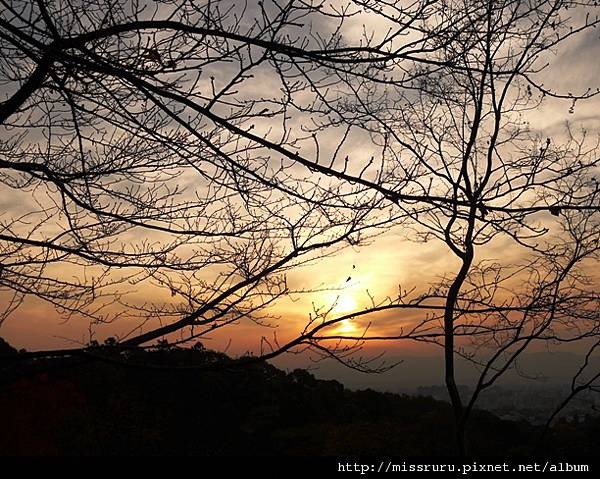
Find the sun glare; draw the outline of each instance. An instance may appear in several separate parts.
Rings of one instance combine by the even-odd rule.
[[[351,294],[343,294],[338,297],[332,310],[332,313],[337,317],[343,316],[352,312],[357,311],[358,306],[355,300]],[[335,329],[336,333],[341,334],[351,334],[356,332],[356,327],[351,319],[346,319],[341,321],[340,321]]]
[[[353,312],[357,309],[357,305],[353,297],[349,293],[341,296],[337,299],[332,311],[334,313],[337,315],[342,315]]]
[[[336,329],[336,332],[342,334],[346,333],[350,334],[355,332],[356,328],[352,322],[351,320],[344,320],[342,321],[341,321]]]

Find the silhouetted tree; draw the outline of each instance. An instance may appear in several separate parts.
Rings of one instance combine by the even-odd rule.
[[[0,227],[0,286],[6,299],[2,320],[13,312],[27,295],[41,297],[67,316],[86,316],[93,322],[105,322],[128,316],[136,320],[130,335],[119,339],[121,344],[140,345],[188,327],[192,338],[245,318],[261,323],[270,319],[264,308],[290,291],[283,275],[288,268],[352,241],[364,227],[378,221],[371,213],[382,200],[359,188],[325,182],[320,174],[318,141],[292,122],[292,115],[303,115],[308,123],[322,114],[320,95],[329,85],[323,69],[350,71],[353,64],[387,54],[363,47],[345,48],[337,28],[350,14],[312,2],[209,2],[205,3],[104,0],[92,1],[4,1],[0,21],[0,78],[4,100],[0,105],[1,143],[1,185],[6,204]],[[174,301],[128,301],[129,292],[149,286],[165,290]],[[311,30],[310,24],[326,22],[322,30]]]
[[[347,92],[341,101],[327,103],[339,118],[314,127],[315,136],[341,121],[350,129],[366,131],[382,151],[380,158],[368,164],[354,177],[341,179],[365,185],[388,200],[387,207],[402,214],[403,228],[411,227],[410,238],[418,243],[439,240],[457,268],[422,294],[400,290],[399,297],[373,303],[371,308],[334,318],[329,311],[321,312],[305,333],[304,340],[326,356],[345,357],[366,341],[407,340],[434,342],[444,348],[445,380],[454,411],[460,453],[466,450],[465,435],[468,419],[482,391],[493,385],[507,370],[517,368],[520,355],[535,344],[582,343],[599,333],[597,279],[592,269],[598,259],[598,229],[599,187],[596,177],[598,165],[598,140],[567,124],[564,132],[550,137],[530,124],[531,114],[549,102],[562,103],[563,112],[574,113],[577,103],[595,96],[599,90],[585,87],[581,92],[562,92],[553,85],[552,59],[572,37],[582,34],[598,25],[596,2],[502,0],[430,2],[420,28],[429,32],[439,32],[427,62],[416,63],[408,79],[397,65],[381,63],[373,74],[374,65],[365,65],[360,74],[336,76]],[[397,334],[378,334],[368,329],[359,334],[341,334],[335,330],[340,322],[386,310],[407,311],[406,319]],[[471,398],[462,398],[455,380],[455,357],[459,355],[477,364],[481,373]],[[394,2],[357,2],[379,19],[382,31],[403,32],[395,20],[402,4]],[[504,248],[507,254],[499,256],[492,246]],[[422,320],[415,320],[415,311],[423,314]]]
[[[118,342],[136,346],[180,330],[194,328],[188,340],[243,318],[267,322],[265,307],[290,291],[283,274],[290,267],[378,233],[378,227],[407,215],[386,209],[389,198],[374,189],[384,172],[373,181],[364,178],[365,167],[341,156],[348,137],[347,120],[331,104],[345,102],[345,80],[381,81],[387,68],[395,66],[407,71],[397,85],[411,85],[415,65],[438,63],[431,55],[447,47],[438,37],[446,32],[449,42],[461,19],[423,29],[432,3],[420,0],[402,8],[394,18],[398,29],[374,40],[368,31],[345,38],[368,7],[361,2],[327,6],[318,2],[209,2],[197,5],[182,1],[148,4],[124,0],[62,1],[5,2],[0,21],[1,76],[5,101],[0,104],[2,189],[11,202],[1,223],[2,266],[0,282],[4,294],[12,294],[2,317],[12,314],[26,295],[35,295],[55,305],[64,315],[85,315],[93,322],[108,322],[127,315],[137,320],[130,334]],[[161,287],[175,302],[166,308],[161,302],[128,301],[131,285]],[[325,139],[309,125],[332,125],[340,142]]]
[[[331,310],[317,310],[304,331],[286,345],[274,345],[261,359],[304,348],[362,370],[379,368],[352,356],[365,341],[400,339],[433,342],[444,348],[446,382],[453,407],[459,448],[464,454],[466,424],[480,393],[494,383],[532,343],[586,340],[597,333],[597,294],[585,267],[598,256],[597,142],[580,133],[550,138],[530,127],[526,116],[549,100],[564,100],[570,110],[597,91],[563,92],[552,87],[547,65],[567,41],[597,26],[596,1],[422,0],[411,2],[355,0],[341,6],[311,2],[157,2],[149,4],[120,0],[37,2],[5,2],[0,22],[0,75],[6,100],[0,105],[2,188],[18,199],[2,219],[0,285],[13,294],[7,314],[28,294],[41,296],[67,314],[85,314],[95,321],[117,320],[125,309],[114,310],[114,295],[128,312],[163,324],[119,339],[120,346],[137,346],[185,329],[187,341],[246,317],[260,323],[269,318],[264,308],[290,291],[283,274],[289,268],[343,246],[361,244],[369,235],[402,225],[418,243],[438,239],[455,260],[456,271],[422,293],[401,290],[397,298],[372,303],[371,308],[334,318]],[[409,322],[396,334],[343,335],[334,330],[340,322],[386,310],[423,312],[423,319]],[[161,286],[180,302],[170,307],[127,302],[125,284]],[[465,402],[456,386],[454,360],[457,354],[479,363],[482,373],[472,397]],[[517,262],[492,261],[487,245],[507,239],[524,250]],[[351,138],[369,138],[373,156],[351,151]]]

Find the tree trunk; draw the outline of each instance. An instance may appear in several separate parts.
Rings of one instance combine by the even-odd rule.
[[[446,299],[444,317],[444,335],[445,341],[444,345],[445,361],[445,383],[448,391],[454,414],[455,431],[458,451],[461,457],[466,455],[465,432],[465,422],[463,421],[464,409],[460,394],[455,379],[454,346],[454,313],[459,292],[465,280],[473,259],[473,253],[472,248],[467,248],[467,253],[462,257],[463,262],[460,270],[449,289]]]

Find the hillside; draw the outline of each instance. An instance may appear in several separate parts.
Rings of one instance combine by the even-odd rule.
[[[387,455],[391,456],[450,455],[454,452],[450,409],[447,403],[428,398],[376,392],[371,390],[351,391],[338,382],[319,380],[305,370],[283,371],[264,362],[238,368],[227,356],[200,348],[182,349],[165,347],[152,350],[115,354],[102,361],[81,358],[27,361],[3,360],[0,364],[0,452],[5,455],[23,454],[80,455],[98,454],[205,455]],[[524,422],[505,421],[481,410],[474,415],[470,434],[472,454],[523,455],[530,450],[526,438],[533,437],[534,427]],[[568,423],[558,424],[552,453],[592,454],[600,425],[597,420],[576,428]],[[15,357],[16,352],[7,346],[3,351]]]

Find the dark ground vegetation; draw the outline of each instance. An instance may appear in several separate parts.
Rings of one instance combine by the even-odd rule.
[[[386,455],[394,456],[454,455],[450,405],[427,397],[412,397],[370,390],[352,391],[335,381],[319,380],[305,370],[286,372],[266,363],[238,367],[226,355],[201,348],[181,349],[165,346],[150,350],[110,354],[104,347],[97,347],[96,352],[103,360],[88,357],[26,360],[5,359],[20,354],[5,342],[0,342],[0,355],[5,356],[0,365],[0,452],[4,455],[116,455],[139,454],[164,455]],[[470,450],[473,455],[525,455],[532,451],[529,439],[536,436],[536,429],[528,423],[504,421],[487,412],[478,411],[472,420]],[[558,422],[554,428],[548,453],[561,454],[593,455],[600,427],[600,420],[591,418],[582,424]]]

